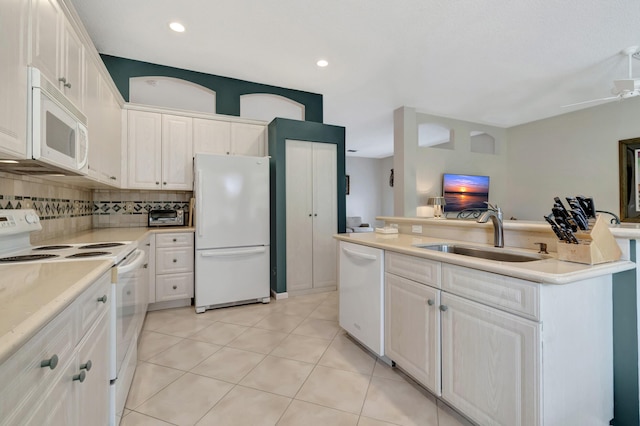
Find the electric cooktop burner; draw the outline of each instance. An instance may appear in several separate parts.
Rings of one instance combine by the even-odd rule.
[[[51,246],[46,246],[38,247],[33,249],[34,251],[47,250],[58,250],[63,249],[70,248],[73,246],[67,245],[49,245]]]
[[[57,257],[60,256],[53,254],[32,254],[30,255],[23,255],[15,256],[0,258],[0,262],[9,262],[30,261],[39,260]]]
[[[88,252],[78,253],[71,255],[65,257],[67,258],[76,258],[93,257],[102,256],[111,254],[110,252],[98,251],[94,251],[92,252]]]
[[[79,247],[77,248],[82,249],[92,249],[107,248],[121,246],[125,244],[123,243],[99,243],[95,244],[91,244]]]

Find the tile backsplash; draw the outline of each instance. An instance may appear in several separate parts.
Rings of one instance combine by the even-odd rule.
[[[51,181],[35,177],[0,172],[0,209],[16,209],[33,208],[39,214],[43,230],[31,233],[31,243],[36,244],[44,240],[60,237],[70,233],[96,228],[113,227],[130,227],[147,226],[148,211],[152,209],[182,208],[188,210],[192,192],[186,192],[118,190],[94,190],[76,187],[59,181]]]

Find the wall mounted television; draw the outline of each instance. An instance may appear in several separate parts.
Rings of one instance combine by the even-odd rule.
[[[489,202],[489,176],[454,174],[445,173],[443,176],[443,195],[445,198],[446,204],[444,208],[444,212],[458,212],[467,209],[486,209],[487,205],[483,202]]]

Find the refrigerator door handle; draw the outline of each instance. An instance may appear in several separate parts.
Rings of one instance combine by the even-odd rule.
[[[201,210],[203,202],[202,193],[202,173],[197,169],[196,174],[197,191],[196,198],[196,220],[202,220],[203,216]],[[199,226],[195,225],[198,230],[198,236],[201,237],[203,236],[203,225]]]
[[[266,251],[266,247],[261,247],[252,248],[244,249],[236,249],[222,250],[206,251],[200,252],[200,256],[205,257],[221,257],[225,256],[246,255],[261,253],[263,253]]]

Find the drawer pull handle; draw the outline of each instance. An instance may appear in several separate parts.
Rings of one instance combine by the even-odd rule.
[[[86,375],[85,371],[82,371],[78,374],[73,376],[73,381],[79,381],[81,384],[86,379]]]
[[[40,363],[41,368],[48,367],[52,370],[56,368],[57,365],[59,360],[57,355],[54,354],[50,359],[45,360],[41,361],[41,365]]]
[[[429,299],[428,298],[427,303],[429,306],[433,306],[435,302],[434,301],[433,299]]]
[[[177,263],[177,259],[173,259],[173,263]]]
[[[107,295],[103,295],[102,297],[98,298],[97,297],[97,302],[101,302],[106,304],[106,303],[108,299],[107,300]]]
[[[445,305],[440,305],[440,307],[439,307],[442,312],[444,312],[448,310],[448,307]]]
[[[174,242],[177,242],[177,239],[175,238],[174,237],[172,241]]]
[[[90,360],[88,360],[87,363],[82,364],[80,365],[80,369],[83,370],[90,371],[92,367],[92,361]]]
[[[175,284],[172,288],[174,289],[172,290],[176,290],[177,288],[177,287]]]

